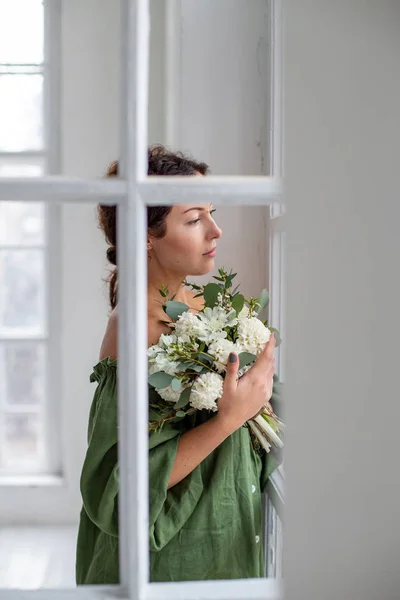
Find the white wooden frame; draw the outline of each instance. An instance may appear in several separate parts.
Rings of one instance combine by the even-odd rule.
[[[119,339],[120,343],[119,376],[120,490],[119,499],[120,521],[120,586],[83,586],[75,590],[61,591],[52,590],[32,592],[10,591],[7,596],[25,600],[25,596],[53,598],[55,593],[73,598],[127,597],[137,600],[193,600],[202,598],[211,600],[278,600],[282,595],[281,585],[273,579],[257,579],[167,583],[149,583],[148,493],[147,377],[146,366],[147,328],[144,316],[147,304],[146,208],[148,204],[169,205],[181,202],[193,203],[198,201],[199,196],[212,199],[214,204],[227,205],[239,204],[267,206],[280,201],[281,186],[279,177],[263,177],[147,178],[147,100],[149,57],[149,0],[123,0],[123,92],[121,164],[121,176],[118,180],[90,181],[60,177],[47,177],[40,180],[10,179],[0,181],[0,199],[29,200],[39,195],[50,203],[69,202],[104,202],[117,204],[119,208],[119,227],[118,252],[120,259]]]

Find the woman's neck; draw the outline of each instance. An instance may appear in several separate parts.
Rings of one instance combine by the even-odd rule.
[[[148,279],[147,293],[148,305],[148,311],[149,315],[159,314],[161,315],[165,314],[162,308],[162,306],[165,302],[175,296],[174,300],[188,304],[192,297],[189,291],[184,286],[184,278],[171,278],[173,277],[165,278],[149,278]],[[166,299],[161,295],[160,290],[163,286],[168,289],[168,296]]]

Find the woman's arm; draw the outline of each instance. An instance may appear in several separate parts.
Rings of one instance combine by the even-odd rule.
[[[168,486],[169,489],[181,481],[190,473],[230,435],[238,428],[228,425],[217,415],[208,421],[184,433],[180,438],[176,458],[171,473]]]
[[[218,446],[230,435],[256,414],[264,404],[271,399],[273,385],[274,363],[273,353],[275,346],[275,339],[272,335],[270,340],[252,368],[238,381],[237,376],[239,359],[236,353],[231,353],[227,367],[222,396],[218,402],[218,412],[216,416],[205,423],[184,433],[179,440],[177,455],[171,473],[168,486],[168,490],[178,483],[190,473]]]

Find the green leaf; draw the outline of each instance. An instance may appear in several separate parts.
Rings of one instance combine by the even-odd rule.
[[[149,413],[149,420],[152,422],[157,422],[163,419],[164,417],[164,416],[159,414],[154,411],[150,410]]]
[[[260,310],[265,307],[268,306],[269,302],[269,294],[267,290],[265,289],[263,289],[260,295],[257,299],[260,306],[259,305],[259,310]]]
[[[183,411],[178,411],[176,414],[177,417],[183,417],[181,418],[185,417],[185,412]]]
[[[165,298],[166,297],[169,295],[168,287],[163,284],[159,290],[161,296]]]
[[[191,388],[189,387],[184,389],[180,396],[179,400],[175,403],[174,408],[177,409],[181,408],[187,405],[189,401],[190,397]]]
[[[223,290],[220,285],[212,283],[208,283],[204,288],[204,296],[206,307],[212,308],[218,304],[218,293],[223,293]]]
[[[190,397],[191,389],[190,387],[184,389],[180,396],[180,397],[176,404],[175,402],[174,409],[181,408],[186,405],[189,401]]]
[[[172,380],[171,385],[174,391],[178,392],[180,391],[182,386],[181,381],[180,379],[175,378],[173,379]]]
[[[188,362],[181,362],[178,364],[177,371],[186,371],[190,365],[190,363]]]
[[[276,347],[278,347],[282,342],[282,340],[280,334],[278,330],[272,327],[269,327],[269,330],[274,333],[275,333]]]
[[[175,321],[177,320],[180,315],[188,311],[190,307],[183,303],[175,301],[168,301],[165,306],[165,311],[169,317]]]
[[[232,302],[232,308],[235,309],[235,310],[238,315],[243,308],[245,301],[245,300],[244,296],[239,294],[240,295],[235,296]]]
[[[254,354],[246,352],[243,352],[239,354],[239,369],[243,368],[243,367],[248,365],[255,361],[257,357]]]
[[[200,365],[196,363],[193,363],[191,367],[191,369],[197,372],[201,372],[203,368],[203,365]]]
[[[240,286],[240,284],[238,284],[234,290],[233,290],[231,294],[232,296],[236,295],[236,293]]]
[[[169,386],[173,378],[175,377],[164,372],[160,371],[149,376],[148,381],[148,382],[152,387],[162,389],[167,387]]]
[[[197,352],[195,356],[204,364],[200,366],[205,366],[204,365],[205,363],[210,364],[212,364],[213,360],[211,357],[201,352]],[[201,365],[197,365],[199,366]]]

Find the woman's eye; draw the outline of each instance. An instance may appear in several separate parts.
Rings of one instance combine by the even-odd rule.
[[[193,220],[187,223],[190,225],[194,225],[200,221],[201,219],[200,217],[195,220]],[[212,209],[214,210],[211,210],[209,214],[212,216],[214,215],[212,214],[216,212],[216,209]]]

